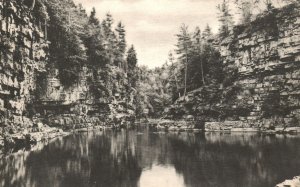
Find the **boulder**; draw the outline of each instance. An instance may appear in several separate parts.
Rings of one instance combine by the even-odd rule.
[[[287,180],[282,183],[276,185],[276,187],[300,187],[300,176],[296,177],[295,177],[291,180]]]
[[[285,128],[283,132],[288,133],[300,133],[300,127],[289,127]]]
[[[35,143],[40,142],[43,138],[44,140],[44,134],[40,132],[36,132],[34,133],[30,133],[26,135],[26,138],[29,143]]]

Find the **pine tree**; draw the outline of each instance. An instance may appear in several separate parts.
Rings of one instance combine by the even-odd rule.
[[[99,25],[99,21],[96,17],[96,11],[94,6],[93,8],[90,15],[89,20],[89,24],[93,24],[97,26]]]
[[[124,26],[121,22],[119,22],[116,29],[117,39],[117,57],[119,62],[119,66],[121,66],[126,72],[127,70],[127,63],[122,60],[124,56],[126,49],[126,32]]]
[[[233,19],[233,17],[231,13],[230,12],[229,5],[229,1],[227,0],[223,0],[223,3],[218,5],[217,8],[219,11],[219,13],[218,18],[221,25],[220,24],[219,33],[222,38],[223,38],[227,37],[230,33],[234,24]]]
[[[133,45],[130,45],[132,46],[128,49],[127,56],[126,61],[127,59],[128,67],[131,71],[132,70],[136,67],[137,63],[137,57],[135,49]]]
[[[207,25],[202,33],[202,38],[206,40],[210,38],[212,35],[211,27],[210,27],[208,23]]]
[[[126,36],[124,26],[121,22],[119,22],[116,29],[117,35],[118,45],[118,49],[121,54],[124,54],[126,49],[126,38],[125,40]]]
[[[117,37],[115,33],[113,32],[112,28],[113,22],[114,22],[111,14],[107,12],[106,17],[102,22],[102,28],[104,43],[104,47],[106,50],[107,56],[110,62],[109,63],[109,64],[113,64],[117,66],[118,66],[118,63],[116,59],[115,58],[117,54]]]
[[[111,14],[109,12],[108,14],[107,12],[106,17],[102,22],[102,26],[104,34],[105,37],[108,38],[109,38],[113,31],[112,30],[112,26],[114,21]]]
[[[198,59],[199,59],[200,67],[201,74],[202,84],[205,85],[204,73],[203,64],[202,60],[200,56],[201,54],[202,46],[201,31],[199,27],[196,27],[193,37],[193,46],[195,51],[193,52],[195,52],[193,56],[195,57],[196,62],[193,63],[198,63]],[[210,30],[206,31],[209,32],[210,32]],[[210,29],[208,26],[206,29],[208,28]],[[196,66],[197,68],[197,65]]]
[[[136,72],[137,60],[138,62],[136,52],[134,47],[133,45],[128,49],[127,54],[127,56],[126,61],[128,66],[128,70],[127,74],[129,81],[131,85],[131,86],[135,88],[136,87],[137,75],[135,74]]]
[[[245,24],[250,23],[253,17],[253,12],[258,1],[259,0],[236,0],[235,3],[238,9],[239,13],[240,15],[241,13],[241,19],[240,19],[242,24]]]
[[[180,32],[181,33],[177,34],[177,54],[179,55],[179,59],[183,65],[184,69],[184,94],[183,92],[184,97],[186,96],[187,88],[188,69],[188,65],[190,56],[190,51],[192,48],[192,43],[190,33],[188,32],[188,28],[184,23],[180,28]]]
[[[169,69],[170,81],[169,81],[170,83],[171,91],[170,91],[172,95],[172,100],[174,101],[179,97],[180,97],[179,85],[178,83],[177,72],[177,68],[175,62],[174,63],[175,59],[174,56],[172,52],[169,52],[168,60],[170,63]]]
[[[51,42],[50,47],[50,60],[59,70],[59,76],[61,81],[64,85],[69,86],[77,81],[79,77],[78,72],[82,66],[87,62],[86,53],[86,49],[82,37],[84,29],[83,28],[86,23],[87,25],[87,19],[79,14],[75,4],[70,1],[64,0],[49,0],[44,2],[47,8],[50,19],[49,26],[48,38]]]

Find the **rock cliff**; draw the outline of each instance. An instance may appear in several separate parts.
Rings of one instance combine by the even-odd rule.
[[[29,114],[30,110],[28,106],[34,102],[36,97],[37,82],[38,75],[46,72],[45,65],[46,65],[49,53],[48,43],[46,36],[46,27],[38,20],[34,18],[29,7],[19,1],[1,1],[0,4],[0,32],[1,30],[0,38],[1,42],[0,57],[0,114],[1,122],[0,134],[7,133],[14,133],[22,131],[32,125],[32,121]]]
[[[198,120],[207,122],[224,121],[231,121],[229,127],[236,127],[247,128],[251,127],[273,129],[276,127],[280,127],[284,128],[294,126],[299,126],[300,114],[300,105],[299,101],[300,95],[300,68],[299,64],[300,60],[300,8],[298,2],[287,6],[281,9],[275,9],[271,12],[260,14],[254,21],[247,25],[239,25],[235,27],[231,35],[224,39],[215,39],[213,42],[215,46],[219,50],[224,61],[224,66],[236,73],[236,77],[230,82],[225,84],[205,86],[189,93],[185,99],[180,97],[167,113],[171,117],[183,117],[191,114],[195,116]],[[222,129],[222,124],[215,124],[207,123],[208,128],[219,130]]]
[[[54,38],[61,33],[49,33],[49,28],[54,27],[50,21],[56,19],[48,15],[49,11],[45,5],[49,5],[40,1],[36,2],[29,0],[0,0],[0,38],[1,42],[0,55],[0,145],[13,134],[17,135],[14,139],[26,139],[28,133],[39,132],[43,130],[43,124],[53,127],[58,127],[64,129],[72,129],[86,127],[92,127],[96,125],[116,126],[127,125],[134,120],[134,101],[135,89],[128,82],[127,69],[119,65],[107,64],[105,67],[101,66],[96,66],[86,63],[76,67],[77,80],[68,80],[73,84],[66,85],[64,82],[66,78],[62,78],[63,73],[57,63],[53,62],[50,57],[54,55],[51,48],[57,44],[51,45],[52,42],[57,42]],[[82,9],[77,7],[71,2],[64,1],[73,8],[75,13],[82,14],[83,20],[87,20],[87,16]],[[74,67],[67,65],[63,65],[64,72],[66,72]],[[82,43],[79,50],[86,52],[86,48]],[[109,60],[113,62],[115,60],[112,56]],[[60,40],[61,43],[68,42]]]

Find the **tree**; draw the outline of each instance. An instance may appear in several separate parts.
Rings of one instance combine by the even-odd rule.
[[[35,6],[36,0],[32,0],[32,4],[30,8],[32,10],[33,10]]]
[[[223,38],[227,37],[230,33],[234,24],[233,19],[233,17],[231,13],[230,12],[229,5],[229,1],[227,0],[223,0],[223,3],[218,5],[217,8],[219,12],[218,18],[221,25],[220,26],[219,31],[219,35]]]
[[[171,100],[175,101],[179,96],[180,98],[180,93],[179,88],[177,74],[177,69],[176,65],[174,61],[175,60],[174,56],[172,52],[169,52],[168,61],[170,62],[169,73],[170,77],[169,80],[171,91],[172,97],[173,99]]]
[[[128,67],[128,71],[127,73],[129,81],[132,87],[136,87],[136,82],[137,76],[135,75],[137,62],[137,57],[135,49],[133,45],[128,49],[127,53],[127,57],[126,59]]]
[[[133,45],[131,45],[131,46],[128,50],[127,55],[127,59],[128,67],[131,71],[132,70],[136,67],[137,63],[137,58],[135,49]]]
[[[118,45],[117,43],[118,50],[120,54],[124,54],[126,49],[126,34],[125,34],[126,32],[124,28],[124,25],[120,22],[119,22],[116,29],[117,35]]]
[[[193,43],[195,51],[195,55],[196,57],[200,55],[201,55],[202,45],[201,32],[199,27],[196,27],[193,37]],[[201,74],[202,84],[205,85],[204,72],[203,67],[203,63],[201,58],[197,58],[199,59],[200,67]],[[210,35],[210,29],[208,26],[206,29],[207,35],[207,37],[209,33]]]
[[[263,11],[265,11],[269,12],[273,10],[274,8],[279,6],[288,4],[300,2],[297,0],[235,0],[234,2],[237,6],[241,15],[241,22],[244,23],[249,23],[253,17],[254,13],[257,12],[261,12],[262,10],[261,11],[260,7],[263,7]]]
[[[124,25],[120,22],[119,22],[116,29],[117,39],[117,57],[119,62],[118,63],[119,67],[122,67],[126,72],[127,70],[127,63],[124,63],[122,60],[124,56],[124,52],[125,54],[127,44],[126,43],[126,32],[124,28]]]
[[[244,23],[250,23],[252,19],[253,13],[253,11],[252,13],[254,7],[252,6],[256,3],[251,0],[241,0],[238,6],[239,9],[241,13],[241,22]],[[257,0],[254,0],[255,1]]]
[[[102,22],[102,26],[104,34],[104,36],[108,39],[112,33],[112,26],[114,21],[111,14],[109,12],[108,14],[107,12],[106,17]]]
[[[192,47],[192,44],[191,37],[188,31],[188,27],[184,24],[180,27],[180,32],[181,33],[177,34],[177,54],[179,55],[179,59],[183,65],[184,69],[184,94],[183,92],[184,97],[186,96],[187,88],[187,80],[189,57]]]
[[[89,24],[93,24],[97,26],[99,25],[99,21],[96,17],[96,11],[94,6],[93,8],[90,15],[89,20]]]
[[[53,64],[53,66],[59,68],[59,75],[61,83],[66,86],[70,86],[78,80],[79,76],[79,72],[82,66],[87,63],[86,52],[86,48],[84,44],[82,36],[83,36],[85,24],[87,24],[87,17],[79,13],[74,3],[70,1],[64,0],[49,0],[44,2],[46,7],[50,18],[49,27],[48,38],[51,42],[50,47],[50,60]]]
[[[202,38],[206,40],[210,38],[212,35],[211,27],[209,25],[208,23],[204,30],[202,34]]]

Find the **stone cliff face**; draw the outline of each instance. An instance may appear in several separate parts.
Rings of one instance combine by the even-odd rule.
[[[247,102],[250,109],[246,117],[239,117],[241,120],[258,125],[263,120],[264,124],[272,123],[277,126],[291,126],[299,124],[300,116],[300,81],[299,77],[300,73],[300,9],[299,4],[294,4],[259,17],[249,26],[243,26],[237,27],[235,32],[230,41],[221,43],[220,51],[225,60],[225,63],[233,63],[237,66],[239,76],[235,84],[239,86],[242,91],[237,94],[237,102]],[[236,107],[234,104],[232,107]]]
[[[21,133],[33,130],[34,125],[43,123],[52,126],[59,126],[63,128],[77,128],[105,124],[113,126],[117,124],[125,125],[134,119],[134,108],[133,103],[135,91],[128,84],[126,70],[117,66],[97,67],[93,67],[86,65],[81,66],[78,72],[78,79],[74,84],[67,86],[63,85],[58,75],[59,71],[49,60],[50,52],[50,42],[47,37],[48,22],[48,15],[38,17],[34,14],[39,11],[47,15],[46,7],[40,6],[38,11],[32,4],[33,1],[27,0],[24,1],[14,0],[1,1],[0,2],[0,70],[0,146],[2,141],[2,135]]]
[[[241,127],[277,127],[298,126],[300,118],[300,68],[299,64],[300,60],[300,9],[299,4],[292,4],[282,9],[261,15],[249,25],[241,25],[237,26],[229,37],[219,41],[214,41],[214,43],[219,50],[224,60],[224,65],[228,67],[233,66],[237,68],[237,77],[231,85],[216,85],[204,87],[189,93],[185,101],[181,97],[170,110],[178,116],[182,116],[192,114],[200,120],[207,121],[240,121]]]
[[[30,8],[18,1],[0,1],[0,38],[1,42],[0,57],[0,121],[2,128],[0,128],[0,135],[2,131],[12,133],[23,130],[27,127],[32,125],[32,120],[30,119],[29,108],[28,106],[33,103],[36,97],[37,79],[38,75],[42,74],[46,71],[45,67],[48,56],[48,42],[45,34],[46,28],[44,25],[40,24],[42,20],[38,20],[33,17]]]

